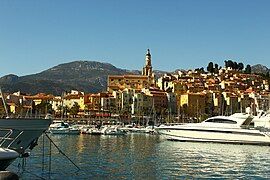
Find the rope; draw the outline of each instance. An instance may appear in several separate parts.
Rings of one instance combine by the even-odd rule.
[[[68,159],[79,171],[81,169],[66,155],[53,141],[48,135],[46,132],[45,134],[52,144],[56,147],[59,152],[60,153]]]

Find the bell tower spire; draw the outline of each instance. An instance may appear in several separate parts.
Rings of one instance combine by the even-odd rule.
[[[147,51],[145,59],[145,66],[144,66],[142,71],[142,75],[146,76],[150,76],[152,75],[152,71],[151,58],[150,50],[148,48]]]

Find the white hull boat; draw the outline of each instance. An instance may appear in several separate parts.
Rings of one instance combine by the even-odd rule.
[[[193,123],[171,126],[161,126],[156,129],[158,133],[163,135],[169,140],[187,141],[198,142],[206,142],[229,143],[244,144],[265,145],[270,145],[270,132],[260,132],[259,130],[251,129],[247,129],[247,127],[253,118],[236,118],[232,116],[217,116],[208,119],[200,123]]]
[[[64,122],[59,122],[61,123],[56,123],[51,125],[49,129],[49,132],[53,134],[65,134],[67,135],[80,134],[80,129],[77,127],[70,126],[69,124]]]
[[[125,135],[126,133],[117,126],[105,126],[101,131],[102,134],[107,135]]]

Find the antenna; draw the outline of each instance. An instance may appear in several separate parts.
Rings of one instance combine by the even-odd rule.
[[[8,113],[7,107],[6,104],[5,99],[3,95],[1,87],[0,88],[0,92],[2,99],[2,100],[6,114],[7,117],[5,118],[9,118]]]

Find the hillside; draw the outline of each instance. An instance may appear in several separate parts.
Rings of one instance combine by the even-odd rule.
[[[270,71],[266,66],[259,64],[255,64],[257,65],[254,65],[251,67],[252,71],[252,73],[263,74],[265,74]]]
[[[0,85],[3,91],[9,93],[20,91],[24,93],[34,94],[42,92],[49,94],[60,95],[65,91],[69,91],[73,89],[90,93],[94,93],[99,92],[106,91],[107,83],[107,76],[110,75],[134,74],[138,74],[142,73],[138,70],[126,70],[118,68],[108,63],[104,63],[93,61],[76,61],[68,63],[60,64],[49,69],[36,74],[33,74],[19,77],[19,76],[12,74],[4,76],[0,78]],[[270,71],[267,67],[259,64],[258,64],[251,67],[253,73],[264,74]],[[155,73],[157,78],[163,75],[166,71],[160,71],[156,70]],[[171,73],[175,73],[175,71]]]
[[[100,92],[106,90],[107,82],[107,75],[126,74],[127,70],[120,69],[110,64],[93,61],[75,61],[69,63],[61,64],[39,73],[30,75],[24,76],[19,77],[15,75],[8,75],[0,78],[0,85],[4,92],[10,92],[21,91],[27,93],[35,94],[39,92],[52,93],[50,94],[60,95],[64,91],[69,91],[73,89],[79,90],[87,92]]]

